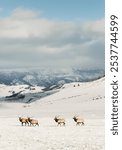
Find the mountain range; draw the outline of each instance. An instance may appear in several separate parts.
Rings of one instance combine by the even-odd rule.
[[[101,69],[85,70],[84,70],[77,68],[78,69],[64,70],[59,70],[41,69],[35,69],[27,70],[29,69],[19,70],[0,70],[0,84],[11,85],[20,85],[24,84],[32,86],[36,86],[35,85],[48,88],[49,87],[56,85],[62,85],[66,83],[79,82],[86,82],[98,79],[104,76],[105,75],[105,71]]]

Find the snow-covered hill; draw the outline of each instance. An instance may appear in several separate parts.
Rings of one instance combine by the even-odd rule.
[[[20,92],[24,94],[27,93],[33,93],[42,92],[42,90],[44,87],[35,86],[21,85],[13,85],[9,86],[9,85],[0,84],[0,97],[3,97],[12,95],[12,94]]]
[[[72,113],[72,115],[75,113],[81,114],[85,116],[88,115],[86,116],[90,115],[90,117],[95,116],[93,115],[104,117],[104,109],[105,91],[105,86],[104,88],[105,82],[105,78],[101,78],[101,79],[94,81],[91,82],[77,83],[66,84],[59,90],[60,91],[49,96],[34,102],[31,104],[29,104],[33,107],[37,106],[38,104],[38,107],[42,107],[42,112],[46,110],[47,115],[48,114],[52,112],[54,112],[54,114],[58,113],[62,114],[63,113],[69,115]]]

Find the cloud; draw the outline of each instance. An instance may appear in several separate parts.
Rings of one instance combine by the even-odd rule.
[[[14,19],[18,20],[22,19],[20,20],[30,19],[34,18],[39,15],[39,12],[35,12],[27,9],[17,8],[12,12],[11,18],[12,17]]]
[[[99,20],[95,21],[82,22],[78,21],[79,22],[67,21],[60,21],[50,20],[45,18],[41,16],[39,12],[34,11],[25,9],[17,8],[12,12],[10,16],[4,18],[0,18],[0,46],[1,44],[0,53],[0,66],[39,66],[64,67],[78,66],[83,67],[95,67],[104,68],[104,50],[105,52],[104,43],[104,19]]]

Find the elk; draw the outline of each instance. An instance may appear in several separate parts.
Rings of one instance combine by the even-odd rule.
[[[34,119],[32,119],[29,117],[28,116],[28,120],[30,124],[30,126],[33,125],[33,126],[36,125],[34,126],[38,125],[39,126],[38,120]]]
[[[55,116],[54,120],[56,120],[54,121],[58,123],[56,124],[61,126],[62,125],[66,126],[65,125],[65,119],[63,117],[59,116]]]
[[[76,125],[84,125],[84,119],[78,116],[74,116],[73,118],[76,123]]]
[[[29,126],[29,123],[28,118],[19,117],[19,122],[20,120],[22,127],[24,123],[25,125],[25,127],[27,123]]]

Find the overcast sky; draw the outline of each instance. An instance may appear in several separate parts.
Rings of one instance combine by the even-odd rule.
[[[104,68],[104,53],[105,49],[104,45],[104,1],[92,0],[61,0],[63,1],[55,0],[15,0],[5,0],[1,2],[0,0],[0,68],[19,67],[31,67],[36,66],[40,67],[63,68],[72,67],[91,68]]]

